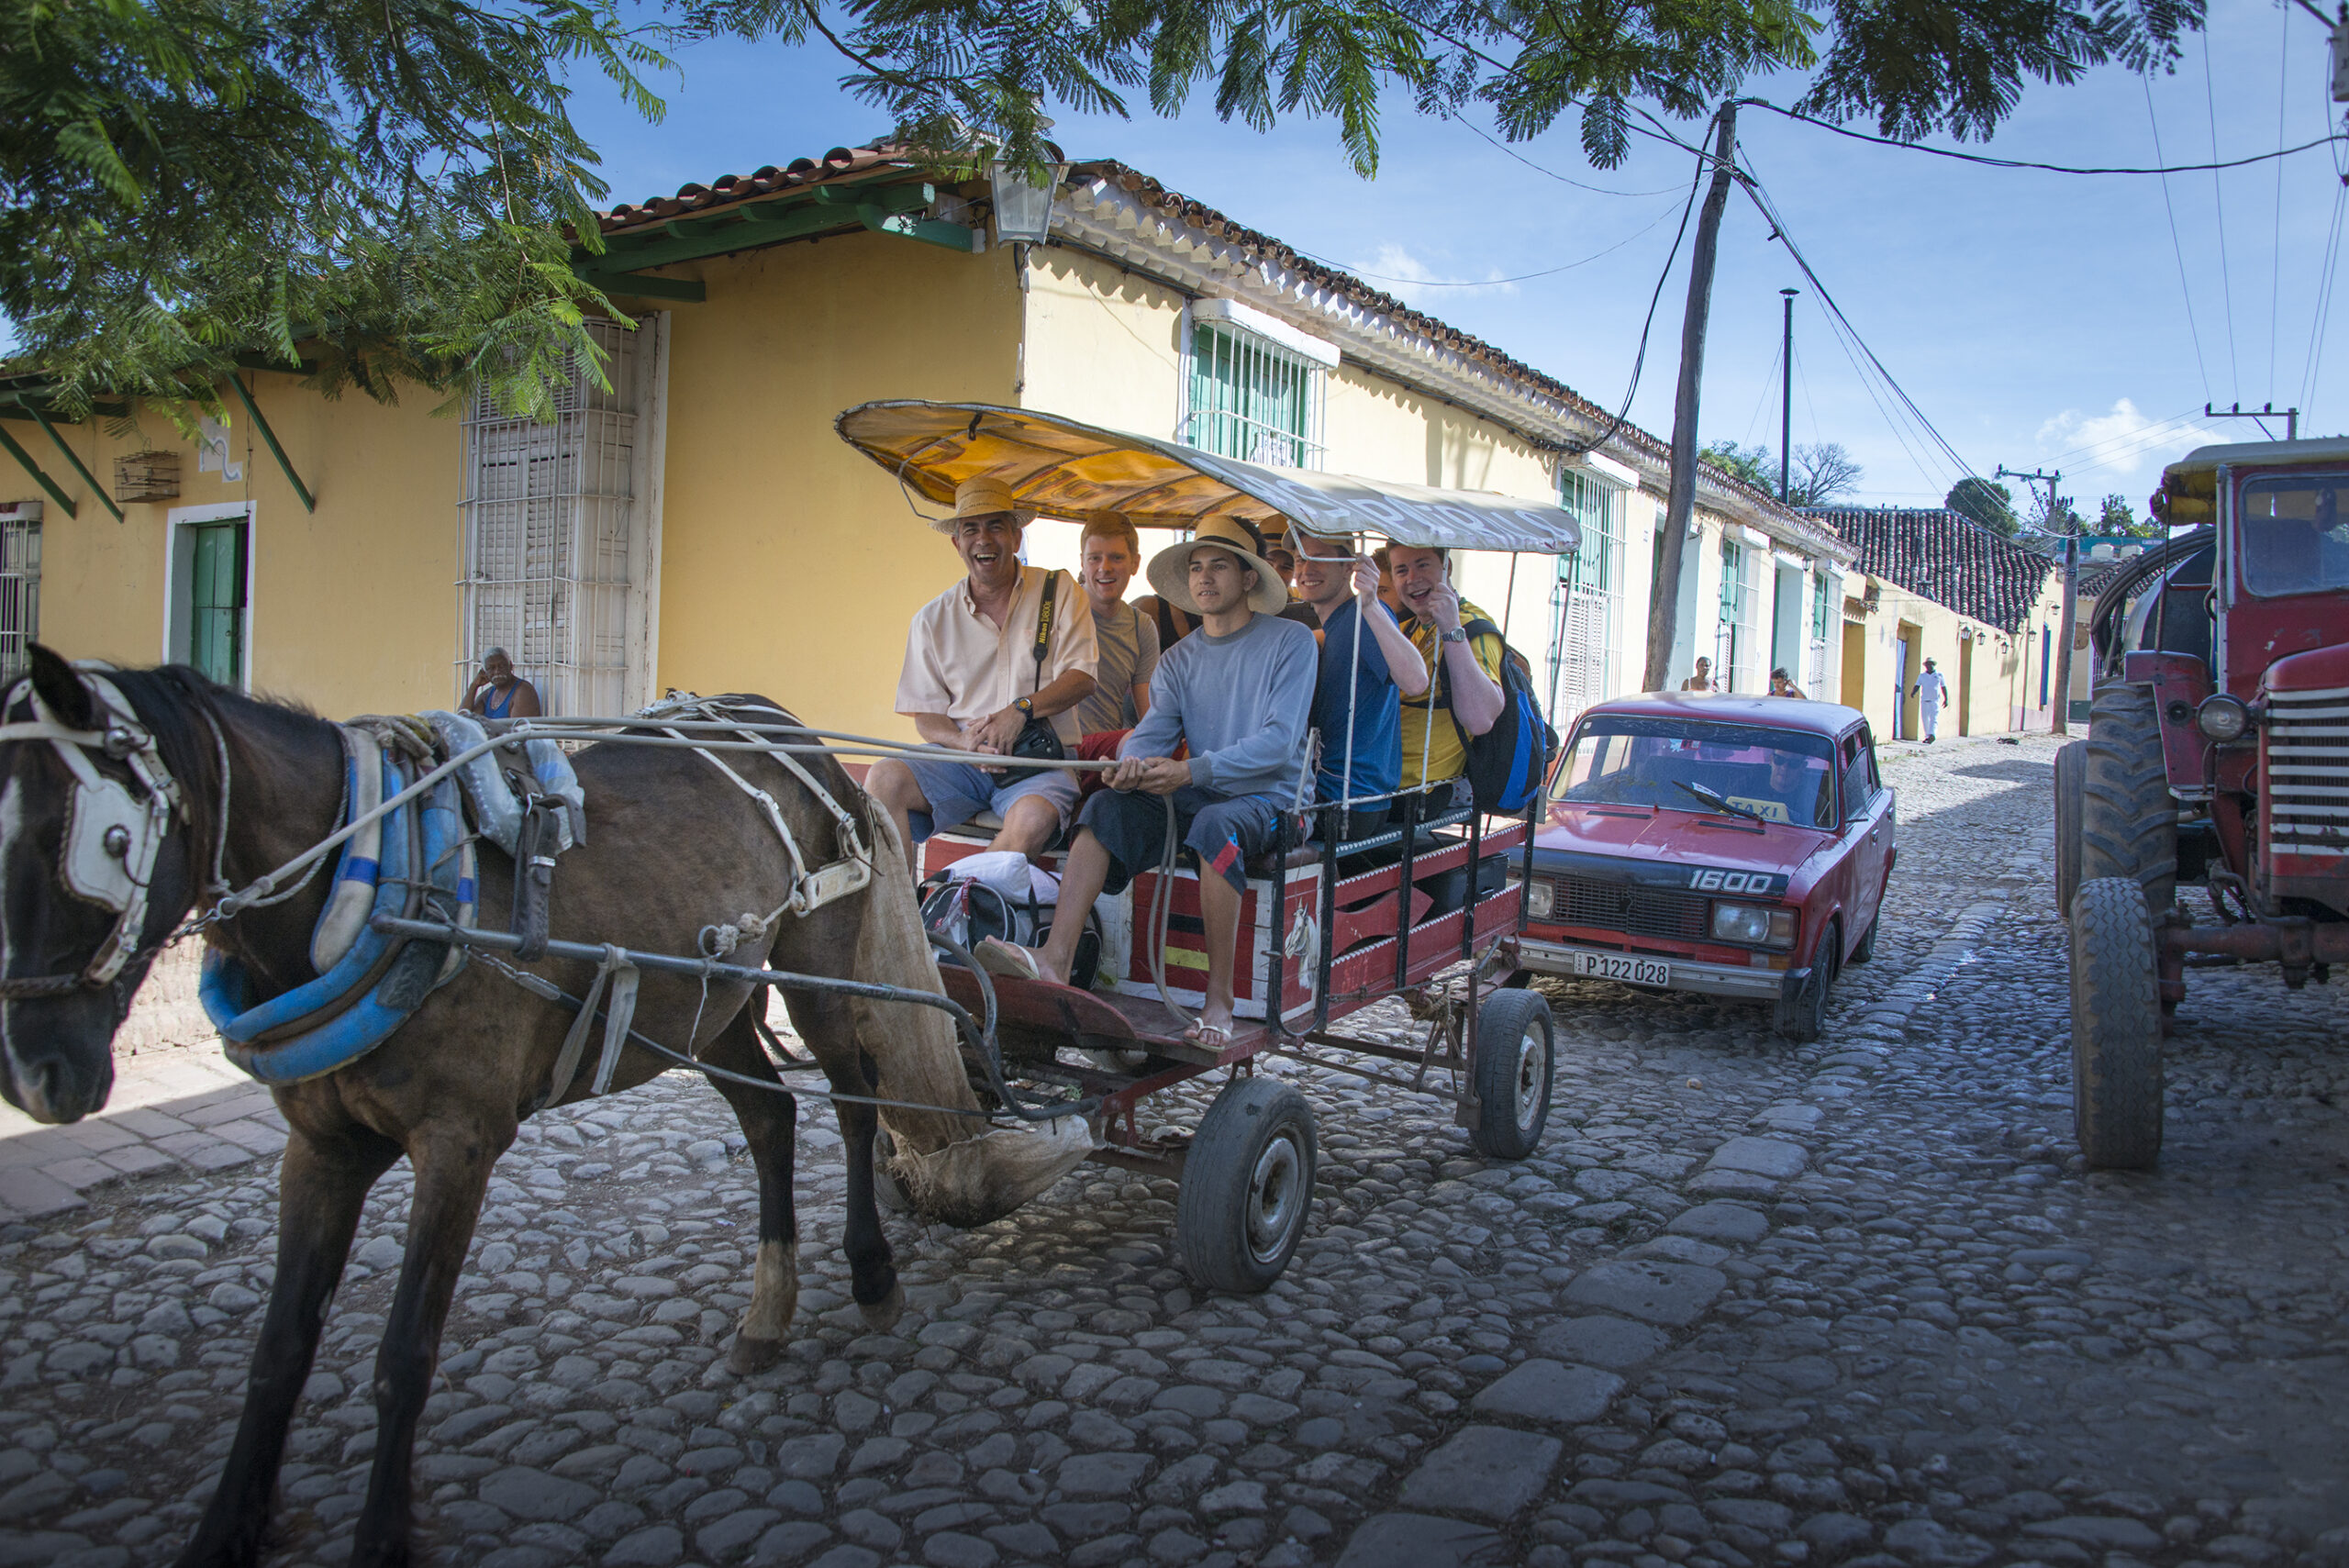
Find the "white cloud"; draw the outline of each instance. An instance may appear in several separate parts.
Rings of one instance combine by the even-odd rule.
[[[2187,416],[2157,420],[2146,417],[2129,397],[2117,400],[2108,413],[2087,417],[2072,408],[2046,419],[2035,433],[2043,462],[2052,461],[2070,473],[2132,476],[2150,464],[2154,471],[2197,446],[2228,438],[2203,426],[2199,417]]]
[[[1498,267],[1487,268],[1485,279],[1445,276],[1427,265],[1401,246],[1389,242],[1381,244],[1366,272],[1375,275],[1372,281],[1415,308],[1439,310],[1443,300],[1490,290],[1511,295],[1519,292],[1516,284],[1505,281]]]

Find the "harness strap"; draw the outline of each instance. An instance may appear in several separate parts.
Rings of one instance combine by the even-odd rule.
[[[871,879],[871,854],[853,815],[846,810],[808,768],[777,744],[760,749],[785,768],[832,816],[850,851],[847,857],[810,872],[799,845],[772,795],[748,780],[717,752],[696,745],[693,751],[754,801],[784,846],[792,866],[792,894],[787,903],[766,917],[768,924],[785,911],[800,917],[867,886]],[[690,700],[676,702],[671,711],[692,711],[710,722],[725,722],[739,717],[736,710],[755,706]],[[757,746],[763,738],[749,728],[735,729],[734,734]],[[690,739],[680,730],[664,727],[663,733],[681,741]],[[760,705],[754,709],[791,717],[781,709]]]
[[[625,948],[607,943],[589,990],[562,1043],[547,1089],[533,1109],[559,1101],[575,1080],[594,1018],[609,988],[604,1041],[590,1093],[599,1096],[607,1092],[621,1051],[630,1034],[641,973],[629,960]]]

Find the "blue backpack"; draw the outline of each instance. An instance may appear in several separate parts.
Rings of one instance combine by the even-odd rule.
[[[1464,748],[1464,770],[1477,809],[1492,813],[1521,814],[1542,793],[1550,761],[1559,747],[1559,738],[1543,716],[1533,688],[1531,667],[1523,655],[1505,643],[1499,679],[1503,694],[1503,710],[1485,735],[1472,737],[1453,712],[1453,720]],[[1463,623],[1469,639],[1488,635],[1499,638],[1499,628],[1481,617]]]

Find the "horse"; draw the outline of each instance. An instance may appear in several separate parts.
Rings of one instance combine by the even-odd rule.
[[[342,815],[345,750],[336,726],[303,709],[233,692],[184,665],[106,672],[99,688],[50,648],[32,646],[28,679],[10,691],[0,733],[0,1095],[40,1121],[64,1124],[103,1106],[112,1084],[111,1041],[158,950],[191,915],[328,837]],[[395,1568],[412,1560],[412,1440],[493,1166],[534,1107],[586,1097],[592,1074],[550,1083],[574,1014],[475,960],[449,980],[375,1050],[324,1075],[272,1089],[290,1131],[280,1177],[278,1262],[238,1429],[210,1506],[177,1562],[181,1568],[245,1568],[261,1554],[287,1432],[370,1187],[403,1153],[415,1173],[408,1240],[376,1362],[377,1443],[351,1561],[359,1568]],[[692,954],[705,928],[785,905],[793,872],[780,840],[745,789],[694,753],[603,740],[573,754],[589,830],[559,862],[549,927],[554,939]],[[816,988],[785,988],[790,1020],[836,1094],[907,1101],[882,1112],[897,1151],[888,1165],[918,1212],[968,1226],[1009,1211],[1081,1159],[1090,1135],[987,1129],[943,1013]],[[759,1040],[750,984],[645,972],[634,1018],[640,1035],[751,1083],[711,1077],[740,1122],[760,1195],[752,1296],[727,1356],[738,1374],[769,1367],[784,1353],[797,1296],[792,1177],[796,1104]],[[866,825],[872,875],[863,890],[777,922],[729,962],[942,992],[896,835],[829,755],[807,759],[821,784]],[[159,825],[143,907],[117,912],[75,895],[77,786],[116,779]],[[894,1325],[904,1301],[874,1201],[875,1106],[836,1100],[848,1165],[844,1246],[855,1304],[876,1330]],[[243,966],[260,1000],[313,980],[309,948],[331,878],[317,877],[289,898],[203,925],[204,940]],[[731,765],[770,796],[817,863],[847,852],[837,819],[772,757],[743,751]],[[479,843],[479,922],[499,929],[510,916],[514,863],[486,838]],[[596,965],[551,958],[524,967],[576,997],[588,995]],[[630,1042],[619,1056],[611,1093],[646,1082],[673,1064]],[[130,840],[106,828],[105,851],[119,858]],[[134,712],[108,712],[109,690]]]

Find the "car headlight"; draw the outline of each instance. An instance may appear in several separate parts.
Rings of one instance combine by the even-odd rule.
[[[1553,914],[1555,902],[1554,884],[1547,878],[1536,877],[1526,884],[1525,914],[1530,918],[1545,918]]]
[[[2217,693],[2204,699],[2195,713],[2196,727],[2206,739],[2223,744],[2240,739],[2250,727],[2251,717],[2249,707],[2243,700],[2230,694]]]
[[[1797,923],[1796,912],[1788,909],[1722,902],[1713,905],[1710,924],[1711,935],[1715,940],[1749,945],[1789,947],[1793,944]]]

